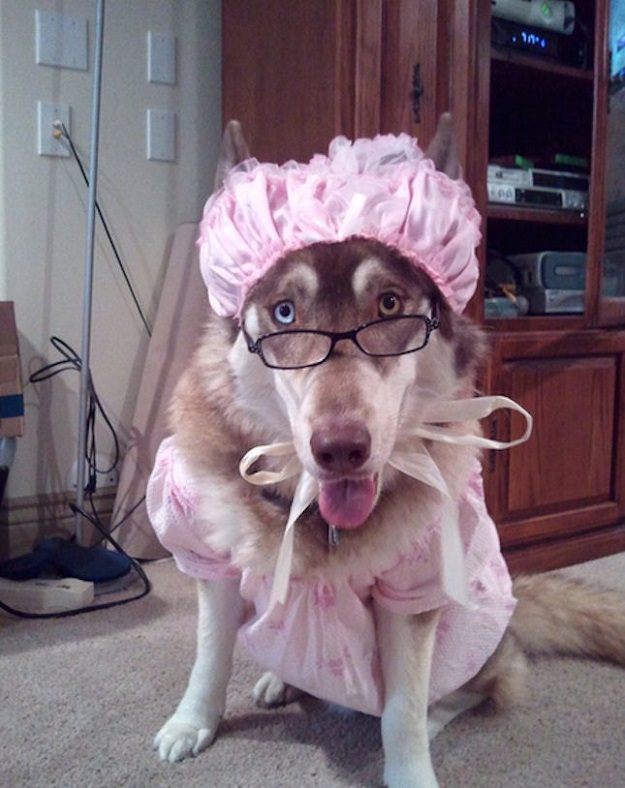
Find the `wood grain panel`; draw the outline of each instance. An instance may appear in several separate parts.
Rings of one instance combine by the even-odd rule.
[[[541,359],[513,362],[504,366],[504,376],[508,380],[510,396],[525,406],[534,415],[535,427],[532,439],[510,452],[508,483],[508,510],[511,515],[534,509],[558,506],[572,507],[588,501],[608,500],[612,494],[613,438],[615,426],[614,415],[617,368],[615,357],[569,359]]]
[[[543,572],[625,551],[625,525],[617,524],[607,528],[579,534],[575,533],[569,538],[559,538],[525,545],[515,549],[504,549],[504,553],[509,569],[513,574]]]
[[[331,139],[339,133],[353,137],[354,127],[356,20],[355,0],[288,0],[228,0],[222,7],[223,120],[240,119],[253,154],[261,160],[283,162],[292,158],[307,161],[314,153],[325,152]]]
[[[448,5],[437,0],[386,0],[383,6],[382,105],[381,128],[384,133],[406,132],[418,137],[424,147],[434,135],[439,112],[450,109],[447,100],[447,48],[448,36],[442,34],[442,30],[446,30],[446,18]],[[420,100],[421,108],[421,123],[415,123],[412,110],[413,69],[417,63],[420,67],[420,75],[423,92]]]
[[[381,127],[382,52],[381,30],[383,0],[356,0],[356,37],[354,87],[355,94],[354,107],[354,137],[372,137],[380,133]]]

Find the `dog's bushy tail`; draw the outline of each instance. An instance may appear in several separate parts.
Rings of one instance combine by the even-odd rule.
[[[522,649],[528,654],[553,654],[589,657],[625,665],[625,595],[555,573],[541,575],[521,576],[514,580],[514,592],[518,602],[510,627]]]

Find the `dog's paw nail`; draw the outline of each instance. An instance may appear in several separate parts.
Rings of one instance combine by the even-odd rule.
[[[252,693],[256,704],[260,707],[267,708],[274,708],[278,706],[282,706],[292,702],[302,695],[301,691],[285,683],[272,673],[265,673],[256,684]]]
[[[163,727],[156,736],[154,740],[154,748],[158,751],[160,760],[174,763],[197,755],[211,744],[215,735],[216,727],[201,727],[191,723],[187,723],[170,720]]]
[[[286,686],[278,677],[271,673],[265,673],[259,680],[253,688],[253,696],[255,701],[258,706],[269,708],[283,704]]]

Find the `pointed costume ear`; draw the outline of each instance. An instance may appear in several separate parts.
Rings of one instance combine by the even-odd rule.
[[[242,131],[241,124],[235,120],[230,120],[227,125],[224,132],[220,154],[217,165],[214,183],[214,190],[216,191],[220,189],[228,173],[237,165],[250,158],[250,153]]]
[[[458,156],[454,125],[452,117],[450,113],[443,113],[440,117],[436,133],[426,150],[424,154],[426,158],[433,160],[437,170],[442,172],[452,179],[456,180],[460,178],[461,172]]]

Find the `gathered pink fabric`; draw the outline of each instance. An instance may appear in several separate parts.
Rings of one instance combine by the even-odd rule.
[[[480,240],[480,219],[467,185],[436,170],[433,162],[425,158],[416,141],[405,133],[352,141],[339,136],[330,144],[328,156],[316,155],[306,165],[292,161],[282,166],[247,160],[229,174],[222,189],[208,199],[200,226],[200,265],[212,307],[218,315],[239,317],[247,291],[286,253],[316,242],[337,242],[355,235],[375,239],[399,250],[415,265],[426,271],[444,293],[453,309],[461,313],[474,291],[479,273],[475,250]]]
[[[463,605],[446,595],[442,580],[444,553],[441,543],[441,520],[420,524],[406,521],[405,528],[411,535],[408,548],[384,559],[385,564],[372,569],[369,559],[343,576],[321,570],[315,577],[290,577],[285,605],[269,605],[273,576],[234,567],[232,559],[211,547],[207,530],[199,515],[200,497],[172,438],[162,442],[147,490],[148,513],[160,541],[173,554],[180,569],[193,577],[218,583],[223,577],[239,577],[241,596],[249,602],[239,636],[245,647],[264,668],[272,671],[284,681],[322,699],[376,716],[382,713],[384,694],[372,600],[395,613],[409,615],[441,608],[430,679],[430,702],[434,702],[471,680],[493,653],[504,633],[515,606],[510,577],[501,554],[496,528],[485,508],[480,466],[476,459],[474,473],[459,500],[459,526],[469,591],[469,604]]]

